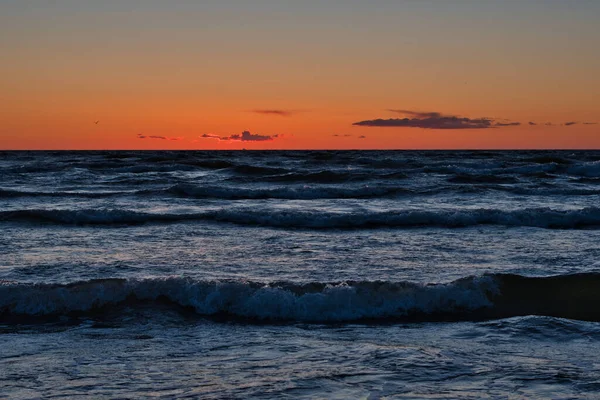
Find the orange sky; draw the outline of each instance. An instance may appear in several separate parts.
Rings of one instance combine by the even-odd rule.
[[[267,149],[358,148],[600,148],[600,120],[600,53],[591,49],[600,48],[600,3],[583,0],[571,8],[564,2],[541,1],[521,2],[398,2],[378,0],[367,5],[353,0],[282,5],[274,0],[241,1],[227,0],[201,3],[128,0],[93,4],[63,0],[40,6],[10,1],[0,4],[0,42],[4,56],[0,68],[0,149]],[[389,109],[439,113],[444,117],[486,118],[493,124],[519,121],[522,125],[481,129],[425,129],[417,127],[373,127],[352,125],[359,121],[410,117]],[[243,141],[200,138],[204,135],[229,137],[247,130],[256,135],[271,136],[273,140]],[[150,139],[150,135],[181,140]],[[259,110],[281,111],[283,115]]]

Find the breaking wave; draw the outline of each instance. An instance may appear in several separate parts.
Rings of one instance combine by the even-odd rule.
[[[454,209],[434,211],[412,210],[401,210],[378,212],[349,213],[299,210],[264,210],[252,208],[235,208],[215,210],[197,213],[151,213],[120,209],[47,210],[41,209],[29,209],[0,212],[0,222],[21,222],[78,225],[107,225],[180,222],[189,221],[206,221],[281,228],[326,229],[358,229],[431,227],[458,228],[482,225],[495,225],[511,227],[533,227],[551,229],[600,229],[600,208],[592,207],[572,210],[556,210],[548,208],[534,208],[519,210],[479,209]]]
[[[135,280],[115,279],[92,280],[67,284],[26,284],[0,282],[0,318],[19,315],[30,316],[68,315],[107,310],[113,311],[120,306],[148,305],[156,301],[188,308],[202,316],[220,316],[268,321],[298,321],[335,322],[369,320],[471,320],[492,319],[528,315],[538,315],[587,320],[600,320],[600,274],[588,273],[547,277],[529,277],[499,274],[465,278],[446,284],[419,284],[410,282],[360,281],[297,284],[289,282],[266,283],[231,281],[202,281],[176,277]]]
[[[312,199],[361,198],[372,198],[390,196],[404,193],[412,195],[413,191],[404,188],[392,186],[365,186],[354,188],[332,187],[291,187],[259,188],[255,189],[247,188],[239,188],[219,186],[203,186],[188,184],[179,184],[168,189],[169,192],[180,196],[198,198],[210,198],[234,200],[241,199],[297,199],[308,200]]]

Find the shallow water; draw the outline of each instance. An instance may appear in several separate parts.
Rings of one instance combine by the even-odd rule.
[[[595,398],[600,386],[599,337],[600,152],[241,152],[0,152],[0,365],[0,395],[15,398],[86,396],[92,397],[313,398]]]

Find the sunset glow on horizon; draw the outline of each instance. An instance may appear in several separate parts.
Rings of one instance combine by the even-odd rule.
[[[101,2],[66,0],[52,2],[7,0],[0,5],[0,41],[4,53],[0,69],[0,149],[464,149],[575,149],[600,148],[600,56],[599,1],[585,0],[569,2],[549,0],[513,1],[325,1],[282,2],[274,0],[238,1],[184,1],[134,0]]]

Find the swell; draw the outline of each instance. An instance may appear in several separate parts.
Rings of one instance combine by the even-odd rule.
[[[409,176],[402,172],[373,173],[375,171],[346,171],[323,170],[319,171],[289,172],[285,173],[265,175],[253,177],[235,177],[230,180],[237,180],[255,182],[268,182],[291,183],[336,183],[359,182],[378,180],[392,180],[405,179]]]
[[[384,197],[402,194],[413,194],[414,192],[409,189],[391,186],[370,186],[366,185],[359,187],[350,188],[334,187],[295,187],[291,186],[268,188],[258,188],[254,189],[219,186],[201,186],[189,184],[179,184],[167,189],[169,193],[184,197],[201,198],[209,198],[233,200],[244,199],[303,199],[307,200],[316,199],[331,199],[342,198],[346,199],[357,198],[371,198]]]
[[[12,198],[35,197],[53,197],[76,198],[102,198],[109,197],[133,195],[151,192],[149,191],[138,191],[134,190],[126,191],[51,191],[33,191],[10,189],[0,189],[0,198]]]
[[[321,185],[315,186],[282,186],[266,188],[262,187],[255,188],[218,185],[202,185],[187,183],[180,183],[164,188],[133,190],[77,191],[41,191],[10,189],[0,189],[0,198],[38,198],[42,197],[55,198],[103,198],[133,196],[145,197],[150,196],[172,196],[186,198],[234,200],[259,199],[309,200],[324,199],[354,199],[381,198],[405,195],[424,196],[433,196],[446,193],[483,193],[489,191],[496,191],[512,193],[520,195],[550,195],[573,196],[588,196],[600,194],[600,189],[552,185],[540,186],[508,185],[498,184],[499,180],[476,179],[468,184],[462,180],[448,180],[454,183],[463,182],[459,184],[418,189],[391,185],[370,185],[366,184],[350,187],[328,186]]]
[[[243,225],[282,228],[323,229],[357,229],[439,227],[444,228],[461,228],[482,225],[496,225],[510,227],[533,227],[549,229],[600,229],[600,208],[594,207],[573,210],[556,210],[548,208],[534,208],[518,210],[478,209],[454,209],[434,211],[418,210],[405,210],[378,212],[341,213],[318,211],[302,211],[241,208],[222,209],[196,213],[151,213],[122,209],[98,209],[64,210],[29,209],[10,211],[0,211],[0,222],[27,223],[40,223],[70,225],[113,225],[155,223],[170,223],[190,221],[207,221]]]
[[[421,284],[410,282],[364,281],[298,283],[282,282],[201,281],[187,278],[158,278],[138,280],[112,279],[93,280],[60,285],[56,284],[25,284],[0,282],[0,320],[16,316],[41,316],[83,314],[91,312],[114,312],[123,306],[150,305],[156,300],[187,308],[202,316],[215,316],[265,321],[302,321],[329,322],[411,320],[476,320],[495,319],[529,315],[538,315],[594,321],[600,321],[600,273],[587,273],[546,277],[526,277],[518,275],[493,274],[466,278],[443,284]]]

